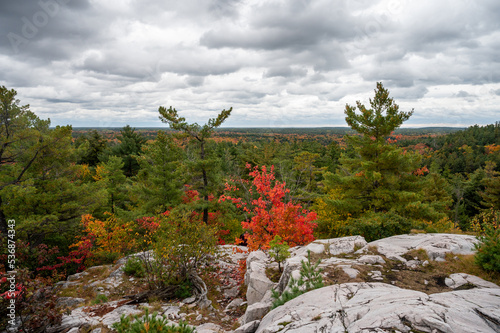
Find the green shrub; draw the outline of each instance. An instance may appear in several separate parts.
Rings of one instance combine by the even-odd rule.
[[[283,272],[282,271],[281,263],[285,261],[289,256],[290,258],[289,247],[287,243],[288,242],[282,242],[282,238],[278,235],[275,235],[274,239],[269,243],[270,247],[269,253],[270,257],[274,259],[278,264],[278,265],[279,272]]]
[[[146,307],[145,314],[141,319],[136,315],[132,321],[130,317],[124,315],[120,318],[120,322],[116,322],[111,327],[119,333],[144,333],[142,332],[155,333],[159,332],[166,333],[194,333],[194,328],[188,326],[185,322],[181,321],[178,326],[168,325],[168,320],[163,316],[159,316],[156,312],[149,316],[149,311]]]
[[[185,295],[191,288],[186,287],[185,283],[190,279],[191,274],[196,272],[199,266],[206,263],[210,260],[217,250],[217,241],[216,230],[210,225],[204,224],[200,219],[200,215],[184,207],[179,207],[172,210],[169,215],[160,217],[160,226],[155,233],[153,241],[153,251],[150,258],[146,257],[141,259],[145,270],[145,277],[151,290],[164,288],[168,286],[180,286],[181,293]]]
[[[300,278],[297,280],[291,277],[288,284],[290,289],[285,291],[281,294],[274,290],[272,290],[272,296],[274,300],[272,304],[273,309],[309,291],[320,288],[324,286],[323,279],[321,272],[318,268],[321,260],[317,260],[316,264],[311,264],[310,257],[310,251],[308,251],[308,260],[301,262]]]
[[[175,295],[177,298],[182,299],[190,297],[192,294],[192,288],[193,288],[192,284],[190,280],[185,280],[180,283],[179,282],[178,288],[175,293]]]
[[[145,276],[145,270],[144,266],[139,258],[135,257],[132,257],[128,259],[123,268],[123,270],[127,275],[131,275],[136,277],[141,278]]]
[[[481,214],[482,221],[479,235],[478,236],[480,242],[476,245],[475,263],[487,271],[491,271],[500,272],[500,212],[493,212]]]
[[[366,240],[368,242],[396,235],[404,234],[408,233],[416,226],[415,222],[394,212],[381,212],[379,213],[368,213],[359,218],[353,219],[349,219],[347,227],[350,235],[362,235]]]
[[[106,295],[102,294],[98,294],[95,299],[90,303],[93,305],[95,305],[108,302],[108,297]]]

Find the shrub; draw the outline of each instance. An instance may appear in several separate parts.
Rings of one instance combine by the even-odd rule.
[[[156,312],[149,316],[149,311],[146,307],[145,314],[141,319],[138,315],[134,316],[134,322],[131,318],[124,315],[120,318],[120,322],[116,322],[111,327],[119,333],[143,333],[141,332],[155,333],[159,332],[166,333],[194,333],[194,328],[188,326],[185,322],[181,321],[178,326],[168,325],[168,320],[163,316],[159,316]]]
[[[487,271],[491,271],[500,272],[500,211],[491,210],[480,214],[472,222],[473,227],[478,233],[479,242],[476,247],[475,263]]]
[[[132,257],[128,259],[123,268],[124,273],[140,278],[144,277],[145,273],[145,269],[140,259],[139,259],[135,257]]]
[[[290,258],[289,247],[287,243],[288,242],[282,242],[282,238],[278,235],[275,235],[274,239],[268,244],[270,244],[270,248],[269,253],[270,257],[274,259],[278,264],[278,265],[279,272],[283,272],[282,271],[281,263],[285,261],[289,256]]]
[[[108,302],[108,297],[106,295],[102,294],[98,294],[95,298],[91,303],[93,305],[101,304],[104,303]]]
[[[409,233],[415,226],[414,221],[393,212],[382,212],[380,213],[368,213],[359,218],[353,219],[348,219],[348,227],[350,235],[362,235],[368,242],[396,235]]]
[[[310,251],[308,251],[308,260],[301,262],[300,278],[297,280],[291,277],[289,283],[288,282],[289,289],[280,294],[276,291],[272,289],[272,296],[274,300],[272,304],[273,309],[309,291],[320,288],[324,286],[323,279],[321,272],[318,268],[321,260],[317,260],[316,264],[311,264],[310,255]]]
[[[196,214],[185,207],[180,206],[165,215],[161,215],[158,219],[158,226],[155,232],[151,236],[151,243],[153,250],[151,257],[148,255],[141,259],[145,270],[145,275],[150,289],[160,289],[170,286],[178,285],[181,290],[180,293],[187,294],[183,289],[186,290],[188,282],[192,273],[196,272],[198,267],[207,261],[211,255],[215,254],[217,247],[217,235],[214,227],[203,223],[200,214]]]
[[[45,332],[46,327],[58,325],[61,321],[62,315],[61,309],[57,307],[57,301],[58,297],[52,287],[54,280],[48,278],[38,277],[34,278],[33,273],[24,268],[17,270],[15,277],[15,291],[11,292],[10,275],[0,277],[0,326],[6,328],[10,326],[10,321],[13,318],[8,317],[9,311],[8,306],[14,297],[15,301],[16,319],[19,319],[22,326],[18,327],[19,332]]]

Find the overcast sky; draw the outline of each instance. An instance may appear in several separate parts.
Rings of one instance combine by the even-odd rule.
[[[360,100],[366,104],[373,95],[377,80],[381,81],[403,111],[416,110],[403,127],[487,125],[500,120],[500,0],[421,0],[417,1],[333,0],[140,0],[0,0],[0,84],[17,90],[21,104],[28,104],[41,119],[51,118],[53,125],[64,125],[100,127],[130,125],[134,127],[164,126],[158,118],[158,106],[173,106],[190,122],[204,123],[223,109],[233,107],[233,113],[224,125],[246,127],[345,126],[344,106]]]

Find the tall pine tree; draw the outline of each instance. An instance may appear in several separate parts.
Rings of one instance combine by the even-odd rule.
[[[360,233],[371,239],[383,237],[398,233],[408,232],[415,224],[415,219],[432,221],[446,216],[442,212],[435,211],[437,206],[426,202],[423,191],[424,177],[420,165],[421,158],[418,154],[406,151],[392,144],[387,140],[391,133],[413,114],[413,110],[409,112],[400,111],[399,107],[389,95],[389,91],[383,87],[382,83],[378,83],[374,98],[369,100],[371,108],[365,107],[361,102],[357,101],[357,107],[346,105],[345,111],[347,124],[359,134],[347,135],[345,139],[355,152],[354,156],[341,155],[339,170],[334,174],[328,173],[324,176],[327,190],[337,195],[324,199],[328,207],[337,217],[341,216],[349,220],[346,226],[353,233]]]

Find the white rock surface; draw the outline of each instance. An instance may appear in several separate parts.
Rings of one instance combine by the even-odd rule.
[[[101,317],[97,316],[96,317],[92,311],[83,311],[89,309],[86,307],[81,307],[74,310],[69,314],[63,314],[61,324],[56,327],[49,328],[47,332],[61,332],[76,327],[80,327],[86,324],[93,326],[95,325],[102,324],[106,325],[110,327],[114,322],[119,322],[122,315],[126,315],[133,314],[131,315],[139,314],[143,311],[139,308],[145,304],[131,305],[125,305],[117,307],[119,301],[107,302],[106,306],[115,307],[115,309]]]
[[[270,280],[267,276],[265,271],[269,260],[267,256],[264,252],[260,251],[254,251],[249,254],[247,260],[247,271],[245,275],[245,282],[247,285],[247,291],[246,295],[248,304],[251,305],[261,301],[266,293],[273,288],[276,284]]]
[[[500,288],[500,287],[493,283],[482,279],[478,277],[471,275],[463,273],[456,273],[451,275],[445,279],[445,283],[449,288],[455,289],[460,287],[466,284],[469,284],[475,287],[480,288]]]
[[[334,333],[347,332],[351,333],[370,332],[407,332],[413,331],[456,333],[494,333],[500,330],[498,323],[500,316],[500,288],[489,288],[465,290],[428,295],[421,292],[403,289],[383,283],[349,283],[321,288],[302,295],[271,311],[261,321],[257,333],[285,332],[290,333],[326,332]]]
[[[248,307],[242,319],[242,324],[246,324],[254,321],[262,319],[269,311],[271,307],[271,304],[269,303],[258,302],[253,304],[249,306]]]
[[[235,333],[253,333],[257,330],[258,326],[259,328],[260,320],[256,320],[243,325],[237,328],[234,332]]]
[[[400,256],[413,249],[424,249],[427,253],[430,259],[444,261],[446,253],[463,254],[471,254],[475,253],[474,246],[478,241],[476,236],[456,234],[407,234],[389,237],[368,243],[360,252],[364,252],[370,247],[375,246],[380,253],[391,259],[396,258],[402,261],[406,261]]]
[[[219,325],[212,323],[206,323],[196,327],[196,332],[199,333],[225,333],[226,331]]]

